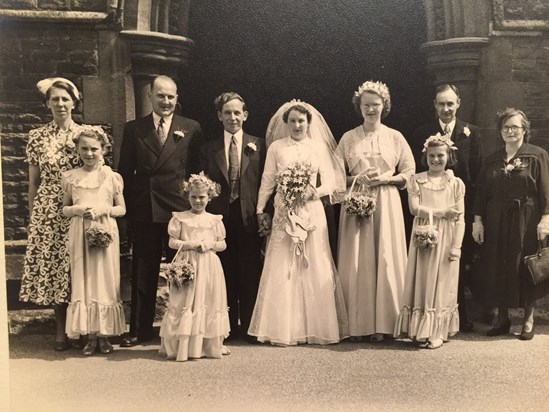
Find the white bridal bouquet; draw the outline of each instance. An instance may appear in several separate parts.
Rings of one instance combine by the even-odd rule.
[[[290,165],[285,169],[277,173],[275,177],[278,192],[282,197],[283,204],[286,209],[295,213],[296,213],[299,208],[305,204],[307,191],[314,190],[310,182],[313,173],[311,169],[311,164],[297,162]]]

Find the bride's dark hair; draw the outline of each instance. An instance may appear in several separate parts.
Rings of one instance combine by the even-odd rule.
[[[287,123],[290,112],[294,110],[306,115],[308,123],[310,124],[312,119],[312,114],[304,105],[297,103],[296,104],[289,107],[284,113],[282,118],[283,118],[284,123]]]

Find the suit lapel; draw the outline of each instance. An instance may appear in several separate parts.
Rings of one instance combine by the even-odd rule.
[[[161,150],[159,158],[155,167],[157,169],[174,153],[177,144],[173,136],[174,131],[182,129],[181,119],[174,114],[170,128],[168,132],[167,138]]]
[[[156,154],[156,156],[160,156],[162,150],[154,125],[152,114],[143,119],[143,123],[144,121],[143,135],[139,136],[143,142],[152,152]]]
[[[251,153],[247,155],[246,151],[247,144],[255,141],[248,135],[244,133],[243,136],[242,146],[241,157],[241,167],[240,176],[244,175],[244,173],[250,162],[250,159]]]
[[[215,153],[215,160],[220,170],[228,183],[229,183],[228,169],[228,165],[225,153],[224,140],[222,136],[218,141],[219,142],[216,146],[214,151]]]

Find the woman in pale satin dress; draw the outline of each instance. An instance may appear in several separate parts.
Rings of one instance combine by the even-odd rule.
[[[356,180],[354,185],[359,191],[368,192],[376,199],[376,209],[371,217],[363,218],[347,214],[343,206],[341,211],[339,231],[338,258],[338,267],[349,317],[350,334],[353,341],[360,341],[367,335],[371,341],[382,341],[385,335],[392,336],[394,325],[402,305],[402,297],[407,258],[405,231],[401,202],[398,190],[404,188],[408,179],[415,171],[415,164],[410,147],[401,133],[382,124],[381,120],[388,115],[391,105],[389,90],[386,85],[380,82],[367,81],[360,86],[353,97],[354,109],[364,118],[362,124],[344,134],[338,145],[338,154],[344,158],[348,187]]]

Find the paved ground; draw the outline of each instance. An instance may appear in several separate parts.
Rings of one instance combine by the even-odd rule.
[[[237,342],[231,345],[232,354],[220,360],[203,359],[182,363],[164,360],[157,355],[158,343],[129,349],[117,348],[112,355],[84,358],[77,349],[58,354],[52,350],[53,337],[42,332],[52,320],[46,315],[34,315],[34,320],[22,326],[11,321],[10,352],[11,411],[150,411],[170,410],[179,411],[259,411],[345,410],[422,411],[508,411],[513,410],[536,411],[549,410],[549,326],[545,317],[539,319],[535,339],[529,342],[519,341],[513,334],[498,338],[487,338],[482,334],[489,326],[477,323],[478,333],[457,336],[439,350],[421,350],[411,343],[390,341],[379,344],[346,342],[330,346],[302,346],[285,348]]]

